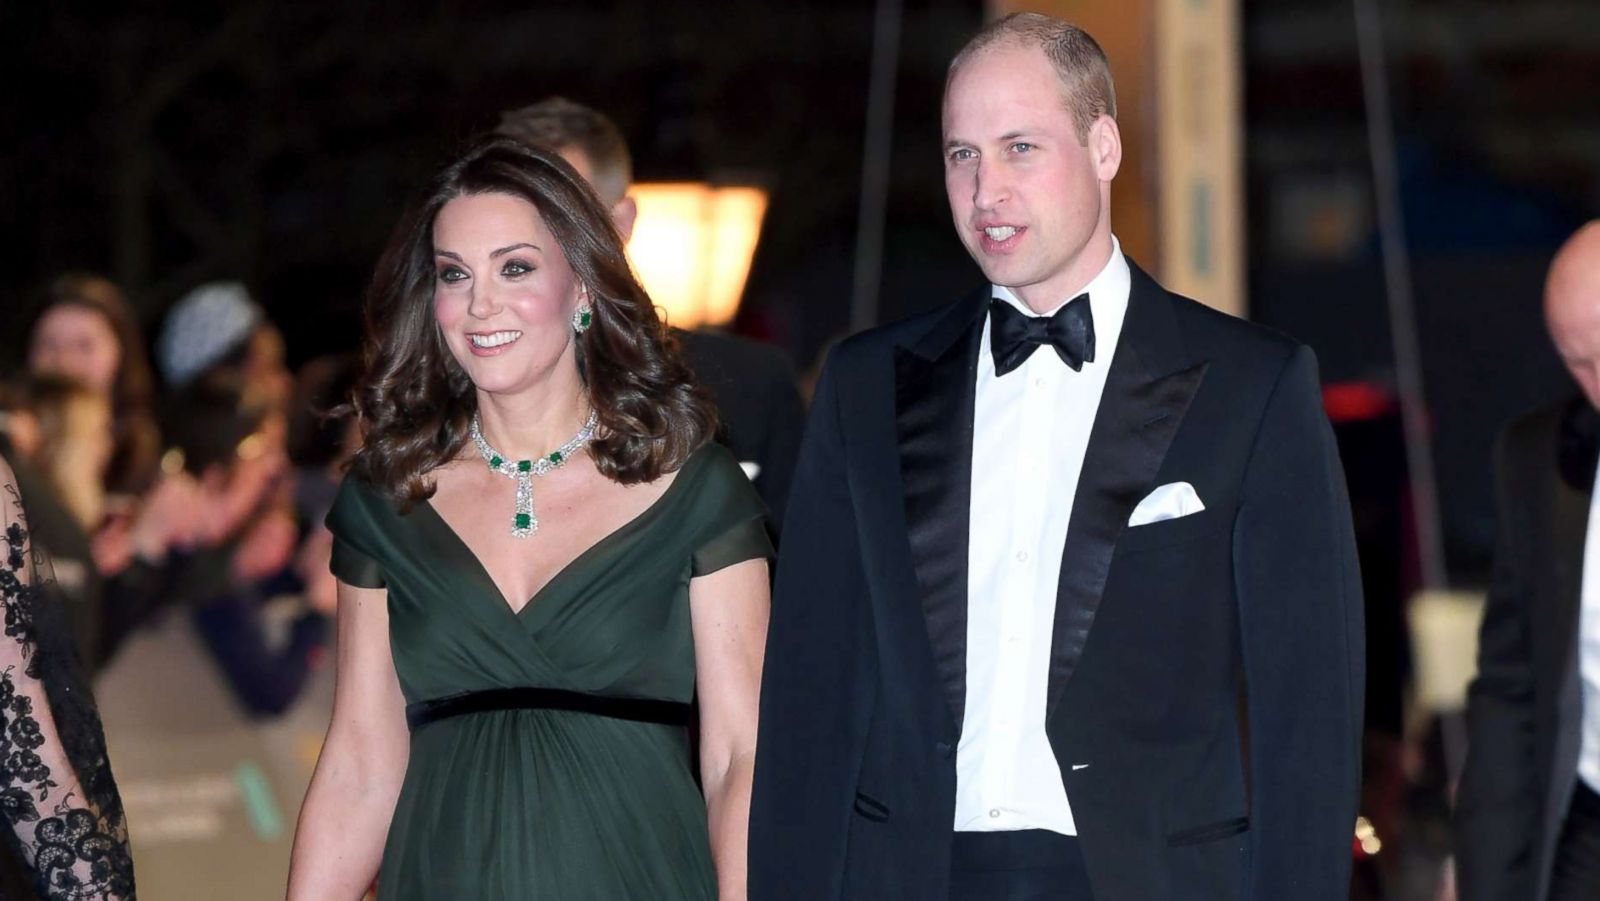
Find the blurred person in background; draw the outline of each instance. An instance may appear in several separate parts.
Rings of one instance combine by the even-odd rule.
[[[713,331],[672,329],[688,365],[717,402],[721,427],[719,438],[735,455],[757,488],[771,513],[770,524],[775,533],[781,524],[804,420],[804,408],[791,362],[776,348],[756,341]],[[638,205],[628,194],[633,174],[631,155],[619,128],[601,112],[558,96],[504,113],[495,132],[560,154],[591,184],[607,207],[625,245],[631,239]]]
[[[57,278],[45,288],[37,315],[29,331],[28,370],[33,375],[56,375],[75,379],[106,399],[111,409],[112,454],[102,476],[104,517],[86,527],[92,539],[94,560],[102,576],[114,576],[136,562],[132,528],[145,494],[162,487],[159,469],[160,440],[155,413],[155,384],[137,321],[122,292],[110,280],[87,273],[68,273]],[[148,545],[153,529],[147,520],[143,537]],[[165,495],[174,493],[174,486],[163,486]]]
[[[1528,414],[1507,427],[1497,446],[1495,472],[1499,525],[1493,578],[1480,632],[1477,675],[1467,697],[1468,752],[1456,798],[1454,824],[1457,893],[1461,901],[1573,901],[1600,898],[1600,509],[1600,493],[1594,491],[1600,448],[1600,220],[1577,231],[1554,257],[1545,285],[1544,310],[1551,339],[1580,390],[1574,396]]]
[[[649,299],[635,282],[607,208],[561,156],[495,137],[476,144],[440,171],[410,207],[380,259],[368,297],[368,370],[355,399],[364,439],[329,516],[338,586],[339,652],[334,713],[296,834],[288,897],[296,900],[359,899],[377,875],[384,901],[448,898],[738,899],[744,897],[746,827],[770,552],[761,500],[728,450],[711,443],[716,413],[675,352]],[[702,723],[698,788],[682,728],[696,696]]]
[[[103,478],[114,452],[111,405],[108,397],[79,380],[61,375],[44,375],[32,379],[25,390],[27,398],[26,407],[34,422],[33,443],[27,450],[28,457],[43,470],[53,491],[85,532],[98,527],[104,516],[106,490]]]
[[[51,282],[29,336],[29,372],[38,376],[62,376],[74,379],[110,401],[112,449],[101,480],[104,487],[99,522],[82,524],[91,536],[94,566],[100,577],[119,580],[109,604],[98,650],[84,659],[96,668],[117,650],[128,617],[152,603],[159,590],[157,576],[171,546],[192,543],[192,485],[178,473],[163,474],[160,468],[161,439],[157,422],[154,378],[134,316],[120,290],[106,278],[72,272]],[[86,495],[90,487],[77,479],[68,494]]]
[[[272,324],[241,282],[223,281],[203,284],[190,291],[169,310],[157,340],[156,358],[168,390],[175,393],[205,378],[222,374],[239,382],[250,405],[286,414],[293,390],[293,378],[284,365],[285,353],[281,332]]]
[[[0,891],[7,897],[87,901],[91,899],[132,899],[135,895],[133,870],[121,800],[110,767],[99,718],[87,680],[78,665],[73,639],[61,608],[47,587],[50,581],[48,556],[31,538],[31,499],[24,495],[6,458],[0,455],[0,532],[4,546],[0,559],[0,609],[6,625],[0,639],[0,818],[6,838],[0,849]]]
[[[51,556],[54,577],[48,589],[59,597],[73,627],[82,660],[90,675],[96,674],[115,649],[108,626],[121,620],[127,608],[140,608],[159,587],[158,571],[172,546],[189,542],[193,496],[187,479],[164,477],[132,508],[130,521],[121,528],[123,542],[132,556],[108,567],[102,558],[108,542],[92,540],[93,531],[103,524],[107,497],[102,478],[111,458],[114,436],[106,397],[73,378],[49,374],[29,378],[3,392],[4,427],[0,429],[0,451],[11,461],[19,486],[29,496],[33,543]]]
[[[172,555],[162,604],[183,606],[240,704],[252,715],[279,715],[295,700],[317,662],[327,634],[326,616],[305,606],[293,564],[299,535],[287,497],[289,473],[281,413],[253,400],[242,378],[232,373],[211,373],[168,398],[163,428],[188,477],[195,481],[196,542],[193,551]]]
[[[199,286],[180,299],[167,314],[157,341],[157,363],[168,388],[165,420],[184,435],[169,439],[179,467],[198,479],[202,500],[197,517],[197,542],[214,549],[226,543],[232,555],[260,559],[242,566],[260,575],[274,565],[285,536],[294,535],[293,481],[287,458],[288,408],[294,382],[284,367],[282,337],[240,282],[215,282]],[[199,418],[190,417],[189,405],[198,404]],[[198,449],[200,462],[186,448]],[[259,536],[238,542],[240,535]]]
[[[120,290],[111,282],[98,276],[72,272],[55,279],[47,288],[41,309],[29,332],[28,369],[32,374],[56,374],[76,379],[108,401],[112,418],[112,451],[103,482],[109,495],[130,498],[148,490],[157,478],[160,442],[155,416],[155,386],[137,321]]]
[[[139,591],[108,606],[103,643],[113,652],[137,630],[172,608],[182,609],[215,659],[234,696],[251,715],[279,714],[295,699],[318,658],[326,631],[325,616],[305,609],[292,565],[298,537],[286,450],[288,393],[283,384],[281,339],[238,283],[213,283],[190,292],[170,310],[157,341],[157,363],[170,390],[163,404],[163,427],[169,446],[162,459],[163,479],[143,507],[165,511],[166,541],[147,548],[134,530],[129,552],[151,573]]]
[[[286,363],[286,349],[283,335],[276,325],[264,318],[253,331],[246,346],[237,358],[238,370],[251,395],[251,402],[287,413],[293,398],[296,382]]]
[[[104,514],[105,488],[102,479],[112,453],[111,409],[108,397],[77,380],[59,375],[34,376],[8,400],[8,423],[25,420],[30,424],[0,445],[0,452],[13,462],[14,477],[29,497],[30,523],[34,543],[51,554],[54,580],[50,587],[62,603],[84,662],[97,661],[100,638],[104,585],[91,551],[89,533],[100,525]]]
[[[317,358],[305,364],[297,375],[289,434],[289,454],[296,473],[295,506],[302,537],[294,565],[310,606],[331,616],[336,611],[336,579],[330,569],[333,538],[324,521],[336,495],[338,484],[349,461],[361,445],[354,409],[349,405],[363,369],[359,355],[345,354]]]
[[[318,357],[307,362],[296,375],[288,434],[288,449],[291,462],[300,471],[329,474],[335,486],[326,493],[326,500],[330,505],[347,461],[360,448],[360,436],[354,411],[349,405],[361,378],[363,365],[359,354],[349,353]]]

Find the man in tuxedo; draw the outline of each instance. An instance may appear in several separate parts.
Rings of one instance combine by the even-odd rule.
[[[992,284],[938,311],[847,338],[830,356],[815,396],[792,491],[766,656],[750,838],[750,898],[951,901],[1023,899],[1341,901],[1347,897],[1358,784],[1363,659],[1361,595],[1345,486],[1308,348],[1165,291],[1123,256],[1109,224],[1109,191],[1122,156],[1111,79],[1102,49],[1080,28],[1044,16],[1019,13],[987,27],[952,61],[942,110],[947,193],[957,234]]]
[[[1495,469],[1500,521],[1492,584],[1480,633],[1478,669],[1468,700],[1469,749],[1456,800],[1455,820],[1457,885],[1461,901],[1565,901],[1600,898],[1600,605],[1600,516],[1594,516],[1596,467],[1600,452],[1600,227],[1600,220],[1578,231],[1554,258],[1546,284],[1545,313],[1552,340],[1582,393],[1518,419],[1500,436]]]
[[[721,424],[718,439],[733,452],[769,508],[774,531],[783,516],[804,418],[804,407],[790,361],[776,347],[716,332],[673,329],[688,364],[717,403]],[[560,154],[591,184],[608,208],[625,243],[631,236],[637,213],[636,202],[628,194],[632,178],[631,155],[618,127],[601,112],[558,96],[504,113],[496,132]]]

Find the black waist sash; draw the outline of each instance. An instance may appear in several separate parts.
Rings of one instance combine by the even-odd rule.
[[[676,726],[688,725],[691,705],[675,701],[603,696],[550,688],[521,687],[485,690],[410,704],[405,708],[408,727],[413,731],[438,720],[475,713],[521,709],[537,709],[574,711],[616,719]]]

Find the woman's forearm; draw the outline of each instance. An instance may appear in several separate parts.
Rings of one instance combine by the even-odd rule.
[[[746,898],[747,848],[749,816],[753,776],[754,751],[735,756],[721,772],[705,780],[710,841],[719,889],[719,901],[742,901]]]
[[[332,760],[326,753],[319,764],[301,811],[293,848],[287,901],[356,901],[364,896],[376,876],[402,779],[376,772],[356,761],[355,755],[343,754]]]

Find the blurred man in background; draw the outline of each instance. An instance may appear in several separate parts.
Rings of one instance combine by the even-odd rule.
[[[717,403],[722,423],[719,438],[735,455],[768,506],[774,531],[781,525],[805,413],[790,362],[774,347],[725,334],[674,329],[689,365]],[[557,96],[503,114],[496,132],[560,154],[592,185],[608,208],[625,243],[630,238],[637,213],[635,201],[627,195],[632,179],[631,155],[616,124],[596,110]]]
[[[1478,670],[1468,701],[1469,748],[1455,812],[1457,882],[1461,901],[1571,901],[1600,898],[1600,606],[1600,516],[1595,516],[1595,478],[1600,446],[1600,220],[1581,228],[1554,257],[1546,284],[1545,314],[1552,341],[1582,393],[1519,418],[1501,436],[1495,464],[1499,531],[1493,579],[1480,636]]]

